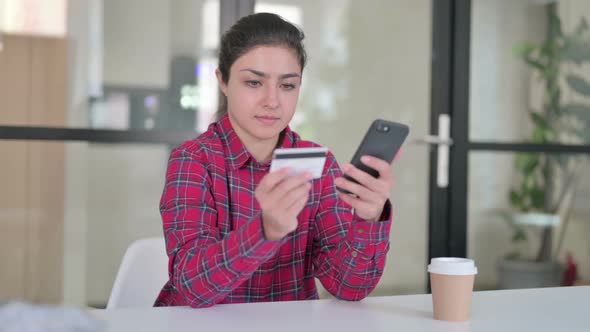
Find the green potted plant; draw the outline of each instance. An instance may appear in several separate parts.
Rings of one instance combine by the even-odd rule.
[[[569,216],[571,204],[567,203],[566,197],[575,193],[577,172],[582,158],[550,153],[545,154],[523,153],[517,156],[515,162],[517,181],[509,193],[510,211],[506,211],[501,214],[513,230],[512,242],[519,247],[502,259],[499,265],[499,288],[514,288],[558,286],[561,280],[562,268],[556,257],[559,251]],[[585,19],[581,20],[574,31],[568,34],[564,33],[554,4],[548,7],[549,34],[542,44],[523,43],[516,46],[515,52],[535,73],[544,85],[544,96],[542,110],[528,110],[533,129],[529,142],[541,144],[577,144],[590,141],[590,107],[587,102],[590,95],[590,83],[578,74],[581,65],[590,61],[590,46],[589,29]],[[539,236],[538,247],[534,255],[523,253],[533,234]],[[566,103],[562,102],[562,92],[563,88],[572,90],[578,102]],[[557,249],[553,251],[553,233],[558,223],[562,223]]]

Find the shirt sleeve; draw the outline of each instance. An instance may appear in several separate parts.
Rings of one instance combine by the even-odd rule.
[[[319,209],[315,219],[313,249],[313,259],[315,274],[327,291],[339,299],[350,300],[360,300],[366,297],[376,286],[383,272],[386,256],[389,249],[389,237],[391,225],[392,210],[390,200],[386,203],[379,222],[368,222],[361,219],[352,213],[352,208],[338,197],[334,181],[338,177],[343,175],[334,157],[330,154],[327,161],[326,171],[322,179],[322,190]]]
[[[208,307],[220,302],[233,290],[250,277],[255,270],[278,250],[281,241],[269,241],[265,239],[262,229],[260,214],[255,215],[241,228],[231,232],[223,240],[217,227],[217,213],[213,196],[211,192],[212,182],[204,163],[196,160],[193,154],[184,150],[174,150],[169,159],[164,190],[160,202],[160,210],[162,218],[167,252],[169,259],[169,271],[170,281],[192,307]]]

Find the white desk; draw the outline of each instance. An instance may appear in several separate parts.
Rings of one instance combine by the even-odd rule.
[[[104,310],[91,312],[95,316],[106,321],[108,331],[114,332],[125,331],[216,332],[233,331],[282,332],[339,331],[372,332],[385,331],[392,332],[421,331],[536,331],[590,331],[590,286],[577,287],[479,292],[474,293],[471,321],[463,323],[451,323],[432,320],[432,308],[430,295],[370,297],[360,302],[349,302],[330,300],[220,305],[204,309],[192,309],[185,307]]]

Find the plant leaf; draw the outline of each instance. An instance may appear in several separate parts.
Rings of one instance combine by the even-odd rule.
[[[540,210],[544,209],[545,199],[545,193],[542,189],[538,187],[533,187],[530,192],[531,202],[534,208]]]
[[[556,14],[556,10],[552,9],[550,12],[550,18],[549,23],[550,35],[554,37],[552,38],[557,38],[563,36],[561,20],[557,13]]]
[[[510,212],[506,211],[497,211],[500,216],[513,231],[512,239],[511,237],[512,242],[516,242],[527,241],[527,236],[523,226],[518,224],[514,221],[513,216]]]
[[[549,127],[548,121],[540,114],[536,112],[531,112],[530,114],[533,121],[537,126],[543,129],[548,129]]]
[[[521,254],[515,251],[506,254],[505,258],[508,260],[518,260],[521,256]]]
[[[540,62],[529,57],[526,57],[525,60],[526,63],[544,73],[545,69],[545,65]]]
[[[566,79],[570,87],[577,92],[586,96],[590,96],[590,86],[583,78],[579,76],[574,74],[569,74],[571,75],[567,75]]]
[[[512,242],[518,242],[527,241],[527,238],[526,233],[523,228],[517,227],[512,237]]]
[[[532,52],[537,48],[534,44],[527,42],[523,42],[514,46],[513,51],[513,53],[520,57],[524,59],[528,58]]]
[[[557,44],[556,44],[555,40],[547,40],[547,41],[543,43],[540,49],[540,53],[544,56],[548,58],[553,58],[557,48]]]
[[[543,128],[536,127],[533,132],[533,142],[536,143],[544,143],[546,140],[546,135],[545,130],[541,129]]]
[[[515,207],[519,207],[521,203],[521,198],[519,194],[514,190],[511,190],[510,193],[510,201],[511,205]]]
[[[524,154],[519,154],[516,159],[516,167],[522,172],[526,175],[532,173],[537,166],[539,162],[539,158],[536,154],[526,153],[522,153]]]

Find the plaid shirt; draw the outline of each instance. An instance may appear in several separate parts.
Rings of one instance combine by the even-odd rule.
[[[206,307],[221,303],[234,303],[317,299],[318,295],[314,278],[318,278],[326,289],[337,298],[348,300],[361,300],[374,289],[382,274],[389,245],[389,233],[391,225],[391,203],[387,201],[380,222],[365,222],[351,212],[351,207],[339,199],[335,190],[334,179],[343,175],[332,153],[327,156],[322,178],[312,181],[309,201],[298,217],[299,225],[295,231],[278,241],[266,240],[263,233],[260,207],[254,196],[255,188],[269,171],[270,162],[259,163],[251,156],[234,131],[227,115],[218,122],[211,124],[205,133],[173,150],[170,156],[160,206],[169,264],[169,279],[156,300],[155,306],[188,305],[192,307]],[[287,127],[282,134],[282,148],[319,146],[304,140]]]

